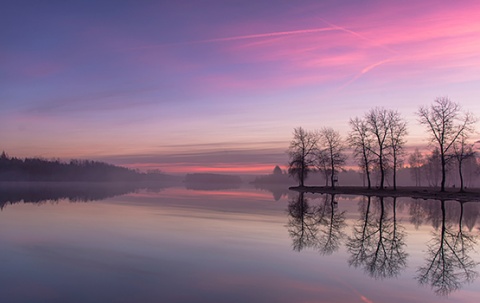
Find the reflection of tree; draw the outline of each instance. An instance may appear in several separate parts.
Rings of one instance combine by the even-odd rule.
[[[255,183],[254,185],[255,189],[258,189],[263,191],[267,191],[273,194],[273,198],[275,201],[279,201],[282,197],[284,197],[288,196],[289,192],[290,192],[287,185],[277,184],[259,183]]]
[[[437,295],[446,295],[460,288],[463,283],[470,283],[479,275],[475,270],[477,263],[468,255],[473,249],[476,242],[476,237],[468,232],[465,232],[462,225],[463,215],[463,203],[460,204],[460,214],[457,229],[447,222],[446,217],[445,201],[441,201],[442,222],[439,231],[435,232],[432,239],[429,243],[427,252],[426,263],[417,270],[417,279],[421,285],[430,285]]]
[[[40,204],[49,201],[57,201],[63,199],[68,199],[72,202],[101,200],[116,196],[130,193],[142,188],[149,190],[160,190],[164,188],[162,184],[135,182],[44,182],[17,183],[13,182],[11,183],[0,183],[0,209],[3,209],[4,205],[19,203],[23,201],[23,203],[35,203]]]
[[[398,224],[396,216],[396,197],[391,204],[387,204],[382,197],[378,197],[378,203],[373,206],[370,196],[365,203],[360,204],[360,212],[363,216],[354,227],[353,236],[348,238],[347,248],[351,256],[348,262],[351,266],[358,267],[363,267],[366,272],[372,277],[377,278],[396,277],[406,266],[406,259],[408,255],[405,251],[405,233],[402,227]],[[388,216],[386,208],[392,208],[392,217]]]
[[[330,254],[339,249],[342,239],[345,235],[343,231],[346,225],[345,220],[345,211],[341,212],[338,211],[334,195],[326,195],[322,205],[315,206],[311,206],[302,192],[296,199],[291,200],[288,206],[289,221],[287,227],[293,243],[292,245],[294,250],[299,251],[309,247],[314,248],[325,254]]]
[[[293,242],[292,244],[294,251],[300,251],[306,248],[315,246],[318,230],[313,209],[309,206],[308,200],[304,198],[304,193],[300,192],[297,199],[292,199],[289,203],[288,208],[289,220],[288,225],[288,230]]]
[[[334,194],[330,195],[325,195],[324,203],[316,208],[317,224],[318,222],[320,236],[318,237],[317,248],[324,254],[331,254],[339,249],[342,240],[345,236],[344,229],[346,225],[345,220],[345,211],[339,212],[338,209]]]

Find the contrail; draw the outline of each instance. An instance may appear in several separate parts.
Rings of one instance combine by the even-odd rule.
[[[367,73],[371,70],[379,66],[389,62],[393,61],[393,58],[389,59],[388,59],[377,62],[370,65],[364,68],[351,79],[333,91],[335,92],[335,93],[340,91],[347,87],[353,83],[357,80],[363,75]]]
[[[190,43],[199,43],[218,42],[229,41],[240,40],[260,38],[281,36],[290,35],[302,34],[313,33],[338,30],[337,28],[331,27],[325,28],[318,28],[298,30],[275,32],[256,34],[237,36],[228,37],[222,38],[218,38],[203,40],[195,41]]]
[[[304,34],[324,32],[331,31],[338,31],[340,28],[332,27],[325,27],[323,28],[316,28],[297,30],[265,33],[245,35],[217,38],[184,42],[172,43],[163,44],[159,45],[147,46],[130,48],[127,50],[135,50],[155,48],[163,47],[167,46],[186,45],[207,43],[224,42],[231,41],[252,39],[283,36]]]
[[[394,54],[398,54],[399,53],[394,50],[390,49],[390,48],[383,45],[356,32],[352,30],[336,25],[322,18],[318,17],[318,19],[327,24],[330,28],[346,32],[357,37],[361,39],[369,42],[376,46],[380,47]]]
[[[356,78],[357,78],[373,69],[374,68],[378,66],[386,63],[392,61],[392,59],[385,59],[387,60],[380,61],[376,63],[370,65],[364,68]]]

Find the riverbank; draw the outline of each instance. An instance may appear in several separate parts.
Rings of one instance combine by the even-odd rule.
[[[288,188],[291,190],[308,193],[355,195],[369,196],[386,197],[408,197],[418,199],[452,200],[462,202],[480,202],[480,189],[476,188],[468,189],[461,193],[457,188],[449,188],[444,192],[440,192],[439,188],[421,187],[399,187],[395,190],[388,188],[382,190],[375,188],[369,189],[362,187],[350,187],[338,186],[334,189],[330,187],[312,186],[306,186],[302,187],[298,186]]]

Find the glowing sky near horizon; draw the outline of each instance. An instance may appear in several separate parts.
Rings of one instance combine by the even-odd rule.
[[[480,118],[480,1],[358,1],[83,1],[76,3],[61,1],[12,1],[1,5],[0,18],[0,149],[16,157],[89,158],[142,169],[159,168],[167,172],[205,171],[255,173],[270,171],[274,165],[288,162],[285,154],[295,126],[314,130],[329,125],[347,135],[349,118],[361,116],[372,107],[381,106],[397,110],[409,121],[409,145],[424,144],[427,135],[414,114],[420,105],[429,105],[437,96],[448,96]]]

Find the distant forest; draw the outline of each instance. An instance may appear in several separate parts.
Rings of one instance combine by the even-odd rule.
[[[109,164],[102,162],[86,160],[71,160],[68,162],[63,162],[59,160],[47,160],[39,158],[29,158],[21,159],[13,157],[9,157],[4,151],[0,156],[0,181],[37,181],[86,182],[143,181],[169,181],[174,178],[159,171],[152,171],[145,173],[130,169]]]

